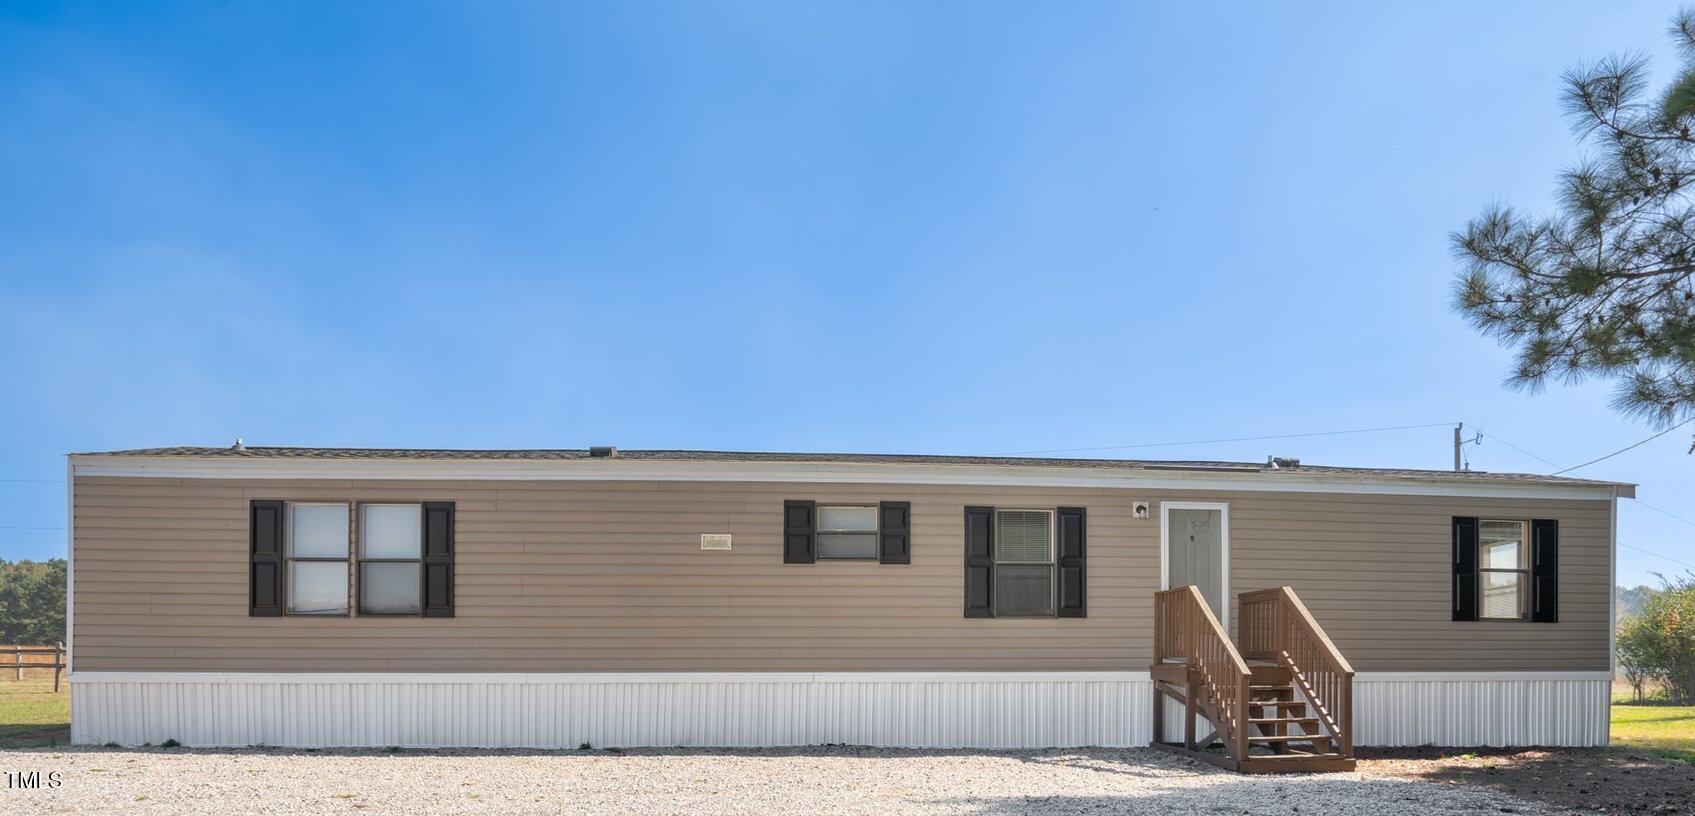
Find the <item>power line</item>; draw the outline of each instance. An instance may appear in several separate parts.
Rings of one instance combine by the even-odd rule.
[[[1484,429],[1478,428],[1478,435],[1485,436],[1498,442],[1504,444],[1513,450],[1518,451],[1524,455],[1531,456],[1532,460],[1541,461],[1550,467],[1558,468],[1559,464],[1536,455],[1530,451],[1525,450],[1514,444],[1491,433]],[[1686,567],[1695,567],[1695,563],[1686,562],[1669,555],[1661,555],[1652,550],[1642,550],[1641,546],[1631,545],[1627,545],[1622,541],[1614,541],[1615,545],[1619,545],[1628,550],[1635,550],[1643,555],[1652,555],[1656,558],[1663,558],[1669,562],[1674,563],[1680,563]],[[1631,500],[1637,504],[1641,504],[1642,507],[1648,507],[1651,511],[1658,512],[1664,516],[1670,516],[1679,521],[1695,528],[1695,521],[1691,521],[1682,516],[1678,516],[1675,512],[1667,511],[1661,507],[1655,507],[1644,500],[1638,499],[1632,495]],[[1624,448],[1624,450],[1616,451],[1606,456],[1602,456],[1602,460],[1611,456],[1616,456],[1632,448],[1636,448],[1636,444],[1640,444],[1667,433],[1676,429],[1676,425],[1671,428],[1665,428],[1661,433],[1655,434],[1647,439],[1642,439],[1641,443],[1632,444],[1631,448]],[[1567,468],[1558,473],[1553,473],[1556,475],[1583,467],[1583,465],[1579,465],[1575,468]],[[1590,465],[1601,460],[1594,460],[1587,464]]]
[[[1669,561],[1693,568],[1695,568],[1695,563],[1689,562],[1652,552],[1629,544],[1619,543],[1618,546],[1624,547]]]
[[[1478,426],[1477,433],[1481,436],[1485,436],[1498,442],[1518,452],[1556,468],[1561,466],[1557,463],[1549,460],[1516,445]]]
[[[46,531],[64,531],[65,527],[46,527],[22,526],[0,525],[0,529],[11,530]]]
[[[1695,526],[1695,522],[1675,514],[1653,505],[1649,504],[1638,499],[1632,498],[1632,501],[1646,508],[1660,513],[1689,525]]]
[[[1591,465],[1628,451],[1654,440],[1695,420],[1695,415],[1624,448],[1576,466],[1564,469],[1548,475],[1556,476]]]
[[[18,479],[6,478],[0,480],[0,482],[9,483],[33,483],[56,484],[64,484],[65,480],[61,479]]]
[[[1442,427],[1456,424],[1452,422],[1440,422],[1423,424],[1278,435],[1244,437],[1172,442],[1148,443],[1059,449],[1036,450],[994,454],[989,455],[996,456],[1013,456],[1056,453],[1065,453],[1161,447],[1300,438]]]

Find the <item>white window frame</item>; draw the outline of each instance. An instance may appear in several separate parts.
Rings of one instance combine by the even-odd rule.
[[[285,616],[314,617],[351,617],[356,607],[351,582],[356,552],[355,530],[356,520],[355,508],[353,502],[326,500],[284,501],[283,525],[284,529],[283,562],[284,587],[283,610]],[[294,556],[294,508],[298,506],[308,506],[342,507],[347,509],[349,522],[346,532],[346,555],[339,559],[316,557],[298,558]],[[338,612],[300,612],[294,610],[294,587],[292,566],[296,561],[304,563],[340,563],[344,565],[344,609]]]
[[[350,554],[353,560],[352,568],[355,605],[349,607],[360,616],[409,618],[422,616],[424,604],[424,534],[422,517],[423,507],[421,502],[385,501],[355,503],[353,523],[353,538],[350,542]],[[369,558],[364,555],[363,521],[366,508],[373,507],[402,507],[415,508],[420,516],[418,548],[416,557],[404,559],[390,558]],[[382,612],[368,611],[364,608],[363,583],[364,567],[367,563],[377,564],[392,563],[412,563],[418,565],[419,578],[416,601],[417,612]]]
[[[1045,508],[994,507],[993,512],[994,535],[990,553],[991,571],[990,608],[992,617],[1002,619],[1035,619],[1056,618],[1058,610],[1057,541],[1057,515],[1055,509]],[[1014,566],[1047,566],[1049,570],[1049,607],[1047,612],[1042,614],[1004,615],[1000,612],[997,574],[1002,563],[999,554],[999,515],[1004,512],[1040,513],[1047,516],[1048,559],[1044,562],[1009,561],[1004,563]]]
[[[1479,518],[1477,530],[1476,572],[1477,620],[1503,622],[1526,621],[1531,620],[1531,589],[1530,524],[1529,520],[1501,518]],[[1518,554],[1519,567],[1514,569],[1485,567],[1483,529],[1487,524],[1514,524],[1520,527]],[[1485,573],[1507,573],[1519,575],[1518,588],[1518,614],[1512,617],[1492,616],[1485,615]]]
[[[813,559],[817,562],[861,563],[878,561],[878,554],[881,537],[881,516],[880,505],[874,503],[869,505],[856,503],[819,503],[814,505],[814,517],[818,524],[814,532],[817,551]],[[869,536],[873,544],[870,556],[856,558],[828,557],[823,554],[822,536],[828,534]],[[825,529],[822,525],[823,511],[827,508],[867,509],[871,511],[874,523],[873,530],[856,530]]]
[[[284,576],[282,606],[284,615],[312,618],[364,617],[393,618],[424,617],[424,532],[420,526],[418,557],[414,559],[364,558],[362,552],[362,526],[364,509],[369,506],[393,506],[416,507],[421,515],[424,502],[387,500],[370,502],[351,500],[306,499],[284,501],[283,523],[284,535],[282,568]],[[344,507],[348,513],[347,549],[345,558],[293,557],[293,508],[298,506],[321,506]],[[372,612],[363,610],[362,587],[363,565],[367,563],[417,563],[419,574],[417,612]],[[344,565],[345,605],[340,612],[295,612],[293,597],[292,564],[297,561],[307,563],[339,563]]]

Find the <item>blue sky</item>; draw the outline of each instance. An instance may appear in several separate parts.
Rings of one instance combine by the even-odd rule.
[[[1511,356],[1451,312],[1448,235],[1493,199],[1547,209],[1556,171],[1579,156],[1557,102],[1562,69],[1622,49],[1643,49],[1669,74],[1668,3],[1164,4],[988,3],[237,4],[8,4],[0,20],[0,366],[0,480],[0,498],[0,557],[44,557],[64,552],[63,452],[172,444],[303,444],[369,446],[588,446],[961,453],[1004,453],[1463,421],[1564,466],[1606,454],[1653,432],[1610,411],[1601,383],[1523,394],[1500,387]],[[1322,463],[1447,468],[1450,430],[1443,428],[1117,451],[1146,458],[1295,456]],[[1695,520],[1690,434],[1675,432],[1580,474],[1640,482],[1643,501]],[[1624,502],[1620,543],[1695,564],[1694,525]],[[1468,453],[1477,470],[1546,472],[1554,469],[1489,438]],[[1679,564],[1624,548],[1621,583]]]

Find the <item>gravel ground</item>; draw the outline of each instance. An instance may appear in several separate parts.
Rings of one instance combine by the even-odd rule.
[[[1394,814],[1563,813],[1477,787],[1361,777],[1356,773],[1301,776],[1242,776],[1159,751],[1090,749],[1028,752],[923,751],[846,748],[737,750],[523,751],[344,751],[61,748],[4,752],[0,758],[7,773],[40,772],[44,788],[0,788],[0,811],[9,814],[376,814],[691,814],[1232,814]],[[59,787],[46,788],[47,772],[58,772]]]

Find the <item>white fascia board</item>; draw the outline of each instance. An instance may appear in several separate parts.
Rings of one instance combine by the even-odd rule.
[[[1612,500],[1617,485],[1544,484],[1531,482],[1311,473],[1253,473],[1189,472],[1132,468],[1084,468],[888,463],[620,460],[403,460],[363,459],[338,460],[72,455],[78,476],[218,479],[350,479],[427,480],[779,482],[800,483],[1013,486],[1400,495],[1494,498]]]

